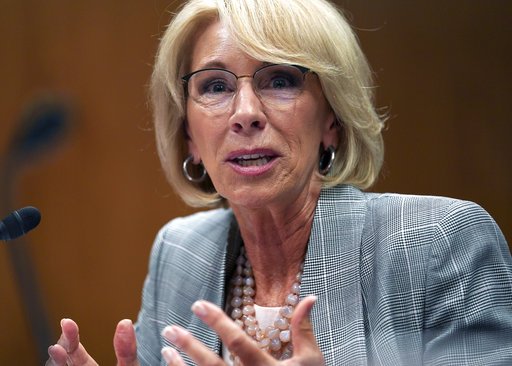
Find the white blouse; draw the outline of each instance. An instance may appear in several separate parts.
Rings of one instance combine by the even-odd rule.
[[[273,325],[274,321],[279,315],[279,311],[281,307],[264,307],[254,304],[255,313],[255,317],[257,321],[260,329],[264,329],[268,326]],[[228,366],[233,366],[233,363],[230,358],[230,352],[223,343],[222,347],[222,351],[223,359]]]

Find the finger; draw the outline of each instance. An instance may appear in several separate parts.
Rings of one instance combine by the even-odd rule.
[[[67,354],[67,358],[66,362],[68,362],[72,365],[79,366],[97,366],[97,364],[87,352],[79,340],[79,329],[77,324],[72,319],[61,319],[61,325],[62,333],[53,351],[60,357],[61,352],[58,346],[62,347]],[[59,362],[61,362],[59,357]],[[62,364],[66,365],[67,363]]]
[[[117,366],[138,366],[139,364],[137,360],[137,350],[135,332],[132,321],[128,319],[125,319],[120,321],[117,325],[113,341],[116,356],[117,360]]]
[[[312,309],[317,300],[316,296],[308,296],[301,301],[297,306],[291,320],[292,341],[294,352],[294,358],[298,357],[304,360],[307,360],[307,364],[316,365],[324,365],[323,356],[317,344],[312,325],[309,317]]]
[[[244,364],[249,365],[273,365],[276,361],[267,353],[261,350],[253,339],[249,336],[230,318],[218,307],[206,301],[197,301],[192,305],[192,310],[203,322],[216,331],[222,341],[231,353],[239,357]]]
[[[177,347],[182,351],[186,353],[194,360],[197,365],[207,365],[216,366],[225,365],[218,355],[212,351],[186,330],[180,327],[174,325],[165,327],[162,334],[166,339]],[[165,361],[172,365],[181,365],[180,361],[174,356],[178,353],[170,350],[166,350],[164,355],[164,350],[161,351],[164,356],[170,359]]]
[[[79,346],[79,329],[77,324],[71,319],[65,318],[61,320],[60,324],[62,332],[59,340],[57,343],[65,349],[67,353],[71,353],[77,350]]]
[[[78,331],[78,327],[75,322],[69,319],[62,319],[60,323],[61,329],[61,334],[57,344],[53,345],[48,348],[48,352],[50,359],[46,362],[45,366],[66,366],[68,359],[68,351],[74,349],[78,347],[79,340]]]
[[[67,362],[67,353],[65,349],[61,346],[59,345],[53,345],[48,348],[48,353],[50,357],[45,364],[45,366],[66,366]]]
[[[170,347],[163,347],[161,353],[168,366],[185,366],[185,362],[176,350]]]

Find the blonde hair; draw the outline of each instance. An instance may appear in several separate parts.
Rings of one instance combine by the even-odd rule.
[[[177,13],[167,28],[160,42],[150,86],[150,92],[153,108],[157,147],[162,165],[168,180],[185,202],[192,206],[219,206],[226,202],[216,191],[209,179],[201,183],[191,183],[183,176],[182,165],[188,154],[185,129],[186,111],[186,101],[181,76],[189,72],[191,50],[196,34],[212,21],[219,20],[227,26],[240,48],[249,56],[261,61],[302,65],[318,75],[323,91],[339,122],[340,140],[334,164],[328,176],[322,176],[324,187],[346,183],[365,189],[372,185],[378,176],[383,160],[383,142],[381,134],[384,122],[374,107],[371,70],[351,28],[340,11],[326,0],[191,0]]]

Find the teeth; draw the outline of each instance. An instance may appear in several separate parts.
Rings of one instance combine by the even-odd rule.
[[[261,158],[265,157],[265,155],[261,154],[251,154],[249,155],[243,155],[238,158],[240,161],[240,159],[245,160],[249,160]]]
[[[251,158],[247,158],[248,154],[246,156],[238,158],[237,161],[238,164],[243,167],[254,166],[262,166],[266,164],[270,161],[270,158],[268,157],[263,156],[259,155],[251,155],[249,156],[256,156]]]
[[[262,166],[266,164],[273,159],[273,158],[262,153],[256,153],[254,154],[249,154],[241,155],[234,159],[234,160],[238,165],[243,167],[258,166]]]

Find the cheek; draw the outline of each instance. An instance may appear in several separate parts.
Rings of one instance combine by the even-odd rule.
[[[187,133],[190,138],[196,137],[197,131],[199,128],[201,120],[200,115],[196,109],[192,107],[190,102],[187,103],[186,111],[187,129]]]
[[[296,109],[294,114],[287,129],[289,133],[296,136],[296,138],[309,146],[313,146],[317,149],[322,140],[322,136],[324,123],[328,115],[321,110],[314,104],[306,104],[302,107]]]
[[[189,137],[193,142],[201,147],[201,143],[204,139],[210,132],[208,131],[209,125],[206,118],[203,113],[195,108],[189,106],[187,109],[187,126],[188,124],[187,132]]]
[[[325,133],[330,130],[335,118],[332,110],[330,106],[324,98],[322,101],[316,105],[316,109],[313,117],[311,121],[312,124],[311,129],[314,129],[317,137],[319,145],[322,141]]]
[[[207,155],[203,150],[205,145],[204,143],[205,133],[207,133],[196,118],[194,117],[193,113],[188,114],[187,124],[188,146],[190,155],[191,153],[195,158],[197,160],[203,160],[203,156]]]
[[[216,154],[217,150],[222,144],[224,136],[224,121],[207,116],[202,111],[192,107],[187,107],[187,118],[188,126],[187,131],[189,139],[189,148],[191,153],[204,162],[206,160],[210,157],[213,158]]]

